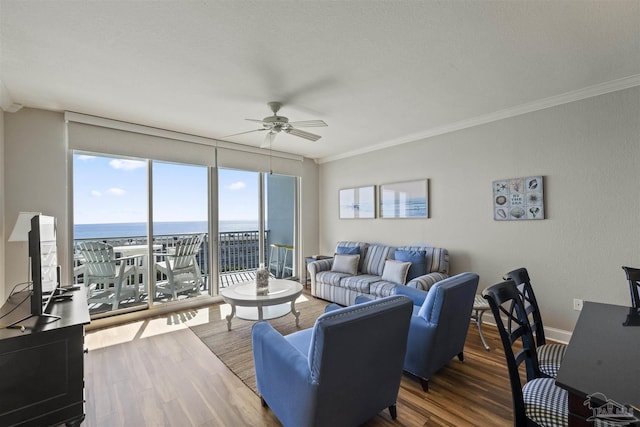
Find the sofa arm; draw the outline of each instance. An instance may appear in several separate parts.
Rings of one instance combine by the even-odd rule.
[[[393,294],[398,295],[403,295],[408,297],[413,300],[413,304],[418,306],[422,306],[425,300],[427,295],[427,291],[405,286],[396,286],[394,290]]]
[[[437,272],[433,272],[422,276],[416,277],[406,284],[407,287],[414,288],[420,290],[427,291],[437,282],[444,279],[450,277],[446,274]]]
[[[307,271],[308,271],[311,284],[311,291],[312,295],[316,295],[315,291],[316,287],[316,274],[322,271],[328,271],[332,269],[333,263],[333,258],[324,259],[315,261],[308,263],[307,267]]]
[[[267,322],[261,321],[252,326],[252,341],[257,389],[263,399],[274,412],[280,414],[290,412],[290,408],[296,408],[294,412],[306,411],[310,414],[314,413],[312,404],[315,400],[317,386],[311,377],[308,358],[292,345],[277,331]]]

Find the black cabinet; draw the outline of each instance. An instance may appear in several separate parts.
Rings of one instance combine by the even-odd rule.
[[[0,329],[0,426],[51,426],[65,423],[69,425],[80,424],[84,417],[84,326],[90,322],[85,291],[72,291],[72,299],[52,302],[50,313],[61,317],[56,320],[45,317],[27,319],[22,323],[24,329],[17,327]],[[30,312],[29,297],[27,293],[17,293],[10,297],[0,309],[1,323],[5,325],[23,317]]]

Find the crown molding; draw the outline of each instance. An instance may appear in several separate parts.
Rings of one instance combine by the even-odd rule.
[[[365,148],[331,156],[315,159],[317,164],[321,164],[364,154],[375,151],[445,134],[509,118],[573,102],[633,87],[640,86],[640,74],[630,76],[573,91],[523,104],[491,113],[460,121],[401,137]]]

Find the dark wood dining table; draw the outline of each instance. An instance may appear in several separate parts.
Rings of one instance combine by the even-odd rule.
[[[556,379],[556,385],[567,390],[569,395],[569,426],[594,426],[593,422],[586,419],[594,416],[599,405],[608,402],[609,412],[630,412],[632,416],[640,418],[640,311],[629,307],[593,302],[585,302],[574,330]],[[629,425],[640,425],[635,423]]]

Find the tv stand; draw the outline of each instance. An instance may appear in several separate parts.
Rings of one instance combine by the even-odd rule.
[[[81,290],[73,291],[73,298],[61,301],[52,301],[49,306],[51,313],[44,316],[30,316],[30,310],[28,291],[12,295],[0,309],[1,324],[13,323],[25,328],[0,328],[0,374],[0,425],[39,426],[55,426],[65,423],[69,426],[80,425],[84,417],[84,327],[90,320],[85,291]],[[58,320],[52,321],[47,316],[57,316]]]

